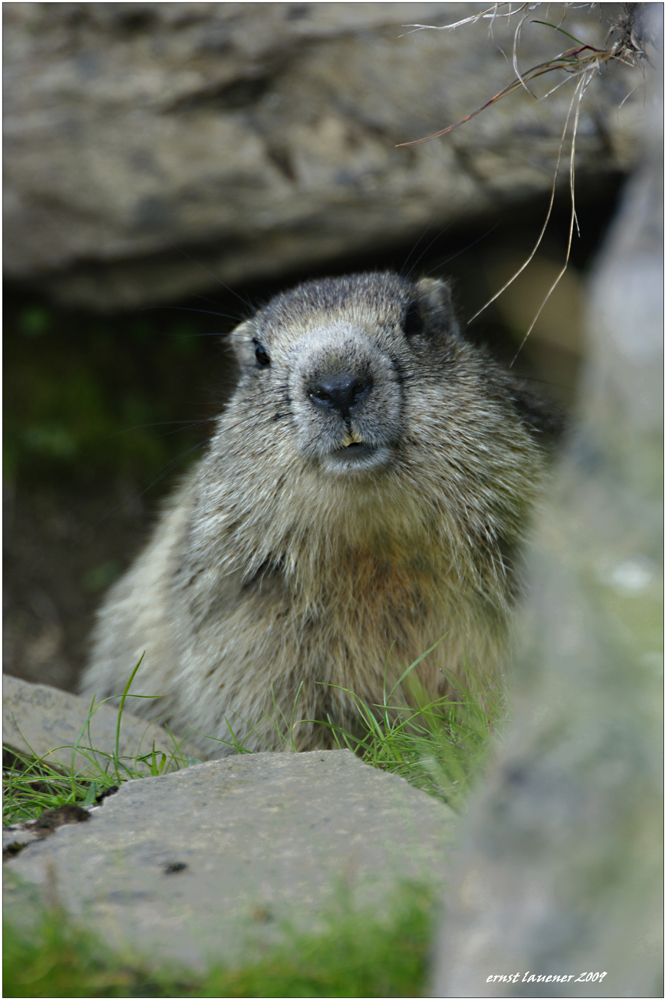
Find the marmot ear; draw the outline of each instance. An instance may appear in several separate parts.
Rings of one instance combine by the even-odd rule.
[[[238,362],[242,365],[246,364],[253,358],[255,349],[253,339],[256,335],[255,326],[252,318],[241,323],[230,332],[230,340]]]
[[[429,328],[456,335],[460,333],[454,310],[452,297],[451,284],[442,280],[430,278],[424,278],[415,283],[419,312]]]

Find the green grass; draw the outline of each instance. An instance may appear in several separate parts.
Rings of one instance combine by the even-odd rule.
[[[424,995],[433,913],[432,897],[424,888],[404,886],[397,893],[387,919],[380,922],[372,912],[353,913],[344,902],[326,915],[326,930],[316,936],[299,934],[285,926],[285,944],[247,958],[241,966],[213,966],[204,974],[166,965],[155,971],[137,955],[117,955],[99,938],[57,910],[44,911],[30,930],[4,923],[4,997],[414,997]]]
[[[175,740],[173,753],[156,752],[154,748],[145,753],[130,758],[77,748],[89,760],[86,769],[65,769],[50,764],[42,758],[31,757],[3,747],[3,824],[22,822],[36,818],[45,810],[69,804],[89,807],[114,790],[124,781],[143,777],[156,776],[201,762],[197,759],[184,757],[178,753],[178,744]]]
[[[50,766],[40,759],[32,759],[24,755],[5,749],[3,753],[3,824],[23,822],[37,817],[45,810],[69,804],[87,807],[95,802],[104,790],[105,784],[84,779],[75,772],[66,774]],[[113,787],[113,781],[109,779],[107,788]]]
[[[493,731],[503,720],[505,706],[502,692],[482,686],[472,670],[465,671],[461,679],[450,682],[454,693],[430,702],[422,697],[419,709],[395,703],[401,683],[410,683],[414,668],[433,650],[429,650],[410,665],[390,691],[385,690],[382,704],[368,705],[352,692],[346,692],[355,702],[361,725],[359,732],[351,733],[325,722],[337,747],[350,749],[370,765],[399,774],[411,783],[445,802],[458,811],[463,811],[472,784],[484,765]],[[178,740],[173,736],[173,752],[168,755],[154,750],[129,758],[119,755],[120,720],[128,697],[147,697],[130,694],[130,686],[140,666],[140,660],[128,680],[120,700],[115,753],[103,753],[91,747],[89,722],[98,706],[93,701],[87,721],[73,749],[87,758],[86,770],[56,769],[42,759],[12,753],[6,754],[3,769],[3,819],[8,823],[34,818],[44,810],[67,804],[92,805],[111,787],[134,778],[159,775],[199,762],[180,753]],[[285,749],[289,747],[297,707],[296,703],[291,717],[273,721]],[[236,753],[249,752],[240,740],[228,741]],[[88,734],[88,749],[84,738]]]
[[[418,709],[393,704],[393,699],[401,683],[410,681],[410,675],[419,662],[433,650],[428,650],[405,671],[389,693],[385,692],[382,705],[369,706],[352,693],[365,732],[360,738],[333,727],[339,746],[345,746],[357,753],[367,764],[397,773],[417,787],[445,802],[457,811],[463,811],[471,788],[486,762],[494,729],[503,724],[506,710],[503,692],[481,684],[471,669],[466,668],[458,679],[450,679],[452,693],[431,702],[412,687],[412,695],[417,697]]]
[[[56,766],[36,756],[30,757],[7,748],[3,748],[3,823],[15,823],[36,818],[45,810],[69,804],[87,807],[98,801],[124,781],[142,777],[156,776],[201,762],[197,759],[184,757],[177,739],[167,730],[173,742],[173,747],[169,754],[152,748],[131,757],[122,756],[119,752],[122,714],[133,681],[141,665],[143,656],[132,671],[120,699],[114,752],[109,753],[93,748],[89,724],[98,707],[111,699],[106,699],[96,704],[94,697],[88,716],[74,745],[59,749],[72,749],[72,761],[75,753],[84,757],[87,763],[83,768],[75,768],[73,763],[69,769]]]

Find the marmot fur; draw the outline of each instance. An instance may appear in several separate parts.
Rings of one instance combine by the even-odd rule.
[[[236,740],[251,750],[279,749],[285,728],[298,750],[332,746],[330,724],[354,731],[359,715],[349,690],[370,706],[379,705],[408,666],[439,640],[443,641],[418,666],[393,701],[409,704],[416,690],[432,699],[447,691],[447,679],[467,665],[491,685],[504,660],[511,606],[517,589],[515,561],[546,467],[546,441],[558,430],[559,414],[461,334],[454,317],[448,285],[432,278],[413,282],[386,272],[310,281],[275,298],[231,334],[241,375],[205,455],[169,503],[146,550],[111,591],[99,615],[92,661],[83,678],[81,692],[105,697],[120,694],[141,654],[145,655],[131,691],[163,698],[131,701],[131,710],[150,718],[166,717],[175,731],[187,731],[209,757],[233,752]]]

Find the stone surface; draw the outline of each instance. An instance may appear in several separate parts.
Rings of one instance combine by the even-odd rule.
[[[43,839],[63,825],[88,821],[92,810],[95,806],[86,808],[75,804],[68,803],[44,810],[37,818],[3,827],[3,861],[13,856],[29,843],[37,839]]]
[[[166,958],[197,964],[233,957],[254,944],[279,940],[282,920],[299,929],[317,931],[319,916],[344,895],[353,907],[369,905],[380,920],[393,893],[405,881],[441,887],[454,813],[399,777],[366,766],[348,750],[296,754],[261,753],[208,762],[165,777],[140,779],[126,783],[82,824],[60,828],[47,840],[31,844],[6,864],[6,913],[19,921],[31,891],[21,887],[15,876],[61,903],[119,948],[132,947],[160,962]]]
[[[39,838],[38,833],[32,826],[23,823],[19,823],[2,828],[2,836],[3,860],[7,860],[13,853],[18,853],[18,851],[28,844],[33,842]]]
[[[513,726],[501,748],[487,787],[472,804],[460,837],[465,845],[454,866],[441,934],[432,996],[442,997],[663,997],[663,534],[663,194],[662,83],[654,76],[647,83],[653,113],[640,172],[632,179],[589,288],[588,351],[579,408],[580,419],[554,485],[552,501],[539,523],[531,559],[533,588],[513,692]],[[663,41],[663,4],[644,5],[656,17],[649,34]],[[566,982],[538,982],[537,977],[566,976]]]
[[[69,768],[72,764],[73,745],[81,747],[75,756],[75,767],[80,771],[97,770],[91,758],[95,759],[103,769],[108,756],[115,752],[118,710],[105,703],[97,707],[90,721],[89,730],[86,724],[91,708],[91,699],[81,698],[45,685],[36,685],[5,674],[3,678],[3,744],[16,752],[42,758],[46,761]],[[146,765],[136,760],[136,756],[149,754],[154,745],[157,754],[167,754],[166,770],[171,770],[174,754],[184,760],[202,757],[202,752],[185,740],[178,740],[178,753],[168,732],[161,726],[147,722],[123,711],[119,744],[119,756],[132,768],[146,769]]]
[[[217,277],[230,284],[261,279],[352,255],[360,255],[417,237],[430,222],[437,228],[510,205],[550,189],[574,84],[571,79],[543,102],[521,90],[441,140],[402,149],[397,144],[427,136],[475,111],[515,77],[510,58],[519,19],[480,20],[451,31],[415,30],[409,25],[443,25],[480,12],[478,3],[234,3],[4,4],[4,267],[9,278],[23,280],[69,304],[111,310],[171,300],[213,285]],[[636,157],[635,135],[642,116],[641,76],[616,63],[597,77],[587,92],[578,124],[577,171],[579,176],[629,169]],[[559,30],[529,21],[522,25],[517,59],[523,70],[556,55],[572,43]],[[596,6],[548,4],[543,18],[601,46],[608,28]],[[540,95],[563,78],[546,79]]]

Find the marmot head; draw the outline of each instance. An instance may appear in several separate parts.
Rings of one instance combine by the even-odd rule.
[[[234,331],[233,340],[242,373],[237,395],[251,405],[271,439],[279,434],[281,455],[326,477],[360,482],[395,469],[448,461],[458,476],[466,466],[494,466],[493,453],[502,448],[504,463],[536,437],[545,437],[553,428],[553,408],[524,391],[513,377],[463,337],[455,318],[448,283],[428,278],[413,282],[389,273],[373,273],[307,282],[277,297]]]
[[[204,559],[217,544],[220,559],[249,579],[271,566],[295,577],[318,579],[324,566],[334,566],[344,553],[374,552],[382,560],[399,551],[404,558],[426,561],[434,554],[496,603],[506,600],[506,570],[528,525],[532,509],[540,494],[546,465],[544,445],[560,423],[553,405],[529,393],[515,377],[464,337],[455,319],[448,284],[430,278],[414,282],[390,273],[371,273],[309,282],[276,297],[233,332],[232,339],[240,364],[240,377],[192,489],[200,516],[198,543]]]

